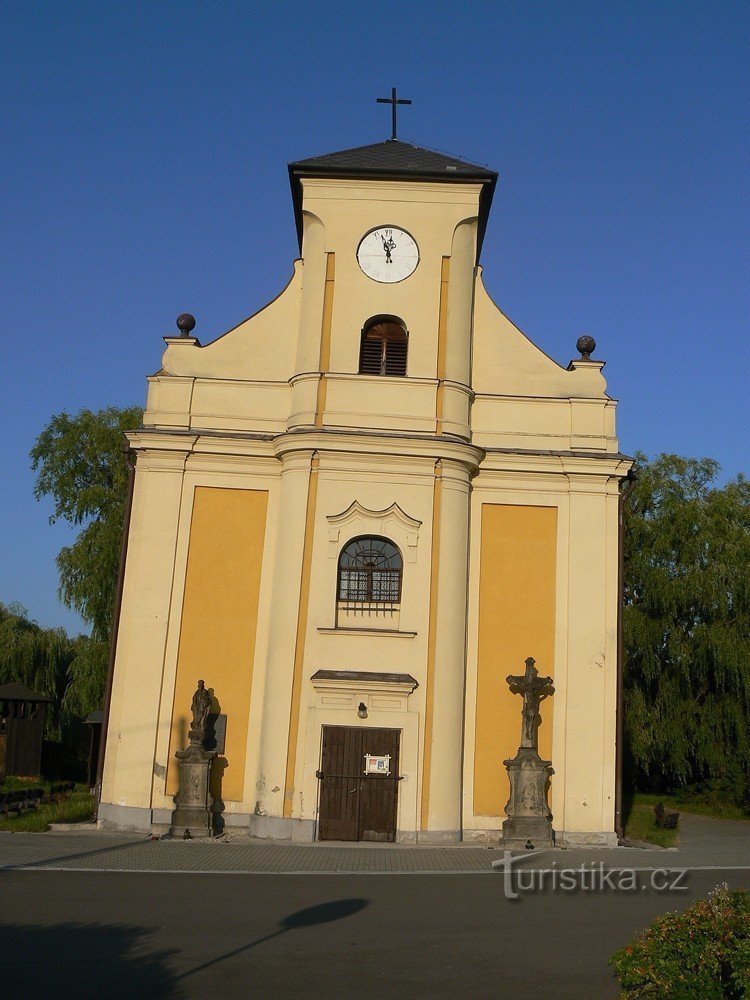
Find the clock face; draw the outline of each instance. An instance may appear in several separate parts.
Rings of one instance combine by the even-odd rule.
[[[379,282],[390,283],[402,281],[413,273],[419,262],[419,249],[413,237],[406,231],[396,227],[384,226],[372,230],[363,237],[357,250],[357,259],[361,269],[367,276]]]

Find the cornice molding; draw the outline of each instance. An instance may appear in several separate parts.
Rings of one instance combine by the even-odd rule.
[[[478,469],[484,457],[484,450],[476,446],[443,436],[439,437],[381,433],[365,431],[353,433],[310,429],[290,431],[273,438],[274,451],[279,458],[292,451],[305,450],[316,450],[321,454],[339,452],[400,456],[457,462],[472,473]]]

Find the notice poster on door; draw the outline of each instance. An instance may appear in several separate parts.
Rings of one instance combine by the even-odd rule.
[[[373,774],[390,775],[390,755],[377,755],[365,754],[365,774]]]

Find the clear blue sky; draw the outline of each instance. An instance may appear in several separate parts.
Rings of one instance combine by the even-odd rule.
[[[297,250],[286,171],[288,161],[388,138],[389,109],[374,102],[394,85],[414,104],[401,112],[399,137],[494,167],[501,175],[483,250],[486,281],[494,300],[542,349],[566,364],[582,331],[595,336],[612,394],[620,399],[619,428],[622,449],[717,457],[727,476],[748,470],[750,119],[750,4],[743,2],[559,2],[203,3],[162,1],[145,3],[2,3],[2,136],[1,160],[3,322],[0,601],[20,601],[41,624],[79,628],[79,620],[58,603],[54,555],[73,535],[64,525],[48,526],[49,506],[35,502],[27,452],[52,413],[144,402],[146,375],[158,369],[164,342],[181,310],[194,313],[204,343],[256,310],[284,286]]]

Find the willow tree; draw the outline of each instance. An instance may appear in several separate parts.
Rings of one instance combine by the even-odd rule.
[[[53,416],[38,438],[31,452],[32,466],[37,473],[35,497],[50,496],[54,504],[51,524],[60,518],[82,528],[72,544],[62,549],[57,557],[60,598],[70,608],[76,610],[91,629],[91,637],[76,639],[76,654],[70,664],[70,684],[65,693],[65,708],[80,716],[101,706],[112,621],[127,488],[127,474],[123,451],[123,431],[140,426],[143,411],[134,407],[122,409],[110,407],[97,412],[84,409],[74,416],[63,413]]]
[[[54,739],[59,739],[65,722],[62,704],[71,682],[71,666],[79,651],[80,641],[70,639],[62,628],[43,628],[30,619],[26,610],[19,605],[0,605],[0,684],[16,682],[52,699],[47,717],[47,735]]]
[[[625,509],[625,605],[624,612],[626,748],[632,777],[638,787],[666,788],[709,781],[739,800],[750,804],[750,482],[741,476],[723,486],[717,484],[720,467],[714,460],[662,455],[650,462],[638,455],[639,477]]]

